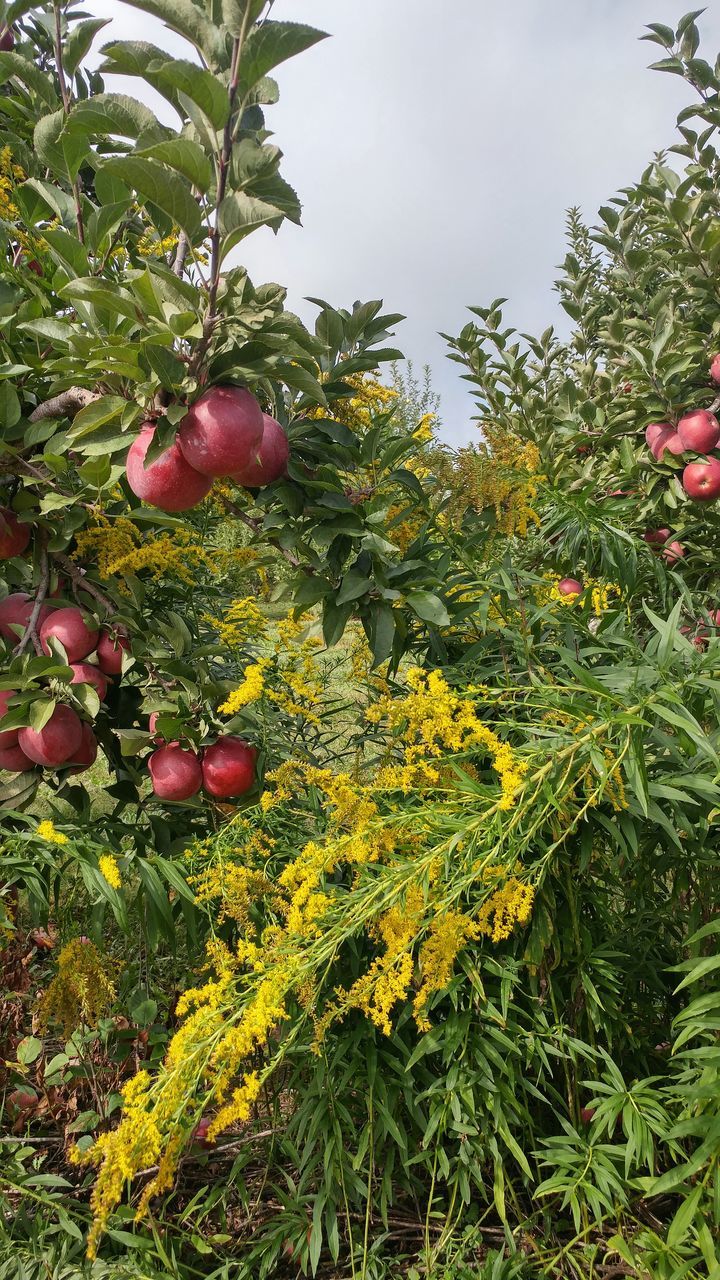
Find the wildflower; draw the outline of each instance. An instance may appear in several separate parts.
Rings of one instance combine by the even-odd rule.
[[[60,1023],[66,1037],[80,1025],[95,1026],[107,1012],[115,998],[115,988],[112,965],[88,939],[75,938],[63,947],[59,954],[57,972],[40,999],[38,1014],[39,1023],[44,1029],[51,1023]]]
[[[229,716],[235,715],[242,708],[256,701],[262,696],[265,686],[264,673],[269,665],[269,660],[260,658],[257,662],[246,667],[242,684],[232,691],[218,709],[220,713]]]
[[[101,855],[98,861],[98,866],[101,874],[108,884],[113,888],[117,890],[121,888],[122,882],[119,867],[116,859],[112,854]]]
[[[421,984],[414,999],[413,1008],[418,1027],[422,1030],[429,1030],[430,1023],[423,1012],[432,994],[446,987],[450,981],[457,956],[467,941],[477,937],[480,930],[478,924],[465,914],[454,911],[447,911],[433,920],[427,937],[420,948],[418,962],[421,975]]]
[[[516,924],[525,924],[529,920],[534,899],[534,887],[511,875],[502,887],[494,891],[483,903],[478,914],[477,923],[478,932],[490,938],[494,942],[505,940],[510,936]]]
[[[50,820],[43,820],[38,825],[35,834],[44,841],[58,845],[64,845],[68,843],[68,837],[55,829],[54,823]]]

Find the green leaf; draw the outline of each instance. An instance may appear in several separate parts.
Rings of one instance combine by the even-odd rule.
[[[117,315],[123,315],[139,322],[142,314],[137,302],[122,289],[96,277],[85,277],[68,282],[60,291],[61,296],[96,307],[104,308]]]
[[[183,95],[194,103],[208,120],[215,131],[222,130],[227,122],[229,111],[229,99],[226,87],[208,71],[190,62],[180,59],[165,64],[152,72],[152,81],[159,91],[173,99],[178,95]]]
[[[85,132],[98,134],[102,136],[117,135],[134,139],[147,135],[154,135],[161,139],[167,137],[170,131],[161,125],[152,111],[138,100],[127,95],[111,93],[103,93],[76,103],[68,119],[68,128],[82,128]]]
[[[222,31],[211,22],[203,13],[200,7],[189,0],[125,0],[128,4],[146,13],[154,15],[167,25],[169,29],[183,36],[204,53],[212,64],[225,68],[230,62]]]
[[[26,1036],[18,1043],[16,1052],[17,1056],[17,1061],[24,1066],[28,1066],[35,1062],[42,1052],[43,1048],[43,1042],[36,1037],[32,1036]]]
[[[105,395],[87,405],[76,414],[67,436],[75,443],[94,433],[101,426],[120,418],[128,403],[124,398],[112,395]]]
[[[433,593],[426,591],[411,592],[406,598],[408,604],[421,620],[436,626],[447,626],[452,621],[441,599]]]
[[[243,47],[240,65],[240,95],[245,96],[259,80],[284,61],[304,51],[325,38],[328,34],[303,24],[283,21],[266,21],[251,34]]]
[[[257,20],[265,6],[266,0],[221,0],[222,18],[224,25],[233,37],[239,37],[244,24],[248,27]]]
[[[170,217],[176,225],[182,228],[194,243],[200,236],[201,226],[200,209],[185,179],[154,160],[129,156],[111,158],[103,163],[102,170],[108,170],[137,191],[139,197],[156,205]]]
[[[18,78],[30,89],[41,97],[53,108],[60,103],[55,90],[52,78],[38,68],[33,62],[17,53],[11,52],[0,52],[0,85],[5,84],[12,77]]]
[[[96,34],[109,23],[110,19],[96,18],[98,19],[89,19],[73,24],[65,42],[63,50],[63,61],[65,72],[72,76],[88,52]]]
[[[50,115],[42,117],[35,126],[34,135],[34,146],[37,154],[44,165],[61,177],[69,177],[71,181],[75,178],[83,161],[89,152],[89,144],[82,134],[65,131],[65,115],[62,109]]]
[[[33,702],[30,710],[29,719],[30,727],[37,732],[40,732],[50,719],[56,707],[56,703],[54,699],[45,700],[47,699],[38,698]],[[54,639],[50,641],[51,646],[57,643]]]
[[[219,215],[223,258],[245,237],[261,226],[268,225],[283,218],[281,210],[243,192],[234,192],[224,198],[220,206]]]
[[[704,1188],[702,1184],[694,1188],[692,1192],[683,1198],[682,1202],[668,1229],[666,1242],[669,1249],[675,1249],[687,1236],[699,1205],[704,1193]]]
[[[187,177],[192,184],[205,194],[213,183],[214,176],[212,164],[201,147],[196,143],[186,138],[176,138],[156,144],[137,153],[139,156],[153,158],[167,164],[173,169]]]
[[[76,229],[76,215],[73,197],[67,192],[58,187],[31,177],[27,179],[15,193],[14,197],[16,203],[23,211],[27,206],[27,193],[32,192],[36,193],[68,229]],[[29,220],[34,221],[32,215]]]
[[[318,404],[327,408],[327,403],[323,389],[320,383],[309,371],[299,364],[281,363],[275,366],[272,372],[272,377],[291,387],[298,389],[310,398],[314,404]]]
[[[15,426],[21,417],[20,403],[15,388],[10,382],[3,380],[0,384],[0,431],[9,429]]]

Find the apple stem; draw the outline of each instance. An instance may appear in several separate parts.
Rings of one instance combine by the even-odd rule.
[[[47,549],[47,540],[48,536],[46,530],[41,530],[39,534],[40,542],[40,577],[37,591],[30,616],[24,632],[13,652],[13,657],[21,656],[31,641],[38,657],[43,655],[43,649],[37,633],[37,624],[42,605],[46,597],[49,585],[49,565]]]

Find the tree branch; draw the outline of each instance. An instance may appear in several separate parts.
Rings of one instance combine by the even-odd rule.
[[[71,387],[37,406],[29,416],[29,421],[33,423],[49,417],[59,417],[70,416],[79,410],[99,398],[99,393],[78,387]]]
[[[63,105],[63,111],[66,118],[69,114],[71,109],[71,98],[65,75],[63,63],[61,13],[60,4],[56,0],[55,7],[55,56],[56,68]],[[79,179],[76,175],[72,182],[78,237],[81,243],[85,245],[85,237],[81,198],[81,191]]]
[[[179,237],[172,269],[174,274],[179,278],[182,277],[187,256],[190,247],[189,240],[185,232],[181,231]]]
[[[83,570],[77,566],[65,555],[61,553],[52,553],[53,559],[60,565],[64,572],[70,579],[75,590],[83,590],[94,598],[105,610],[109,614],[115,613],[117,608],[116,604],[88,579]]]
[[[221,494],[221,500],[227,511],[244,523],[256,536],[261,530],[263,522],[250,517],[231,500]],[[291,552],[281,545],[277,539],[271,537],[266,540],[280,553],[293,568],[301,567],[301,561]],[[308,572],[313,572],[307,565]]]
[[[40,576],[38,588],[32,610],[25,629],[14,651],[12,656],[20,656],[31,641],[38,657],[44,653],[37,631],[37,624],[42,606],[47,594],[49,583],[49,565],[47,549],[47,542],[48,536],[46,530],[41,530],[39,534],[41,541],[40,564]]]

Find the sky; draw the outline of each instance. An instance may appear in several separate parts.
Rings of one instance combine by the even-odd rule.
[[[539,332],[554,323],[564,332],[567,326],[552,286],[564,254],[564,212],[576,204],[589,221],[614,192],[636,180],[655,151],[673,143],[675,118],[692,94],[679,78],[645,69],[662,51],[639,38],[650,20],[675,25],[686,10],[677,0],[369,0],[276,0],[272,16],[310,23],[332,37],[277,70],[281,101],[266,114],[285,157],[281,171],[303,199],[303,227],[286,224],[277,236],[264,228],[244,242],[241,258],[254,282],[278,281],[288,287],[288,306],[312,324],[316,311],[304,300],[309,294],[349,308],[356,299],[384,298],[387,310],[408,316],[396,332],[396,343],[418,368],[428,362],[441,403],[444,437],[457,445],[476,436],[473,400],[438,332],[457,334],[469,318],[466,308],[506,296],[506,320],[524,332]],[[85,11],[114,19],[97,40],[143,38],[187,56],[185,43],[119,0],[90,0]],[[703,42],[699,53],[712,63],[720,47],[720,0],[712,0],[699,21]],[[129,80],[107,85],[128,92]]]

